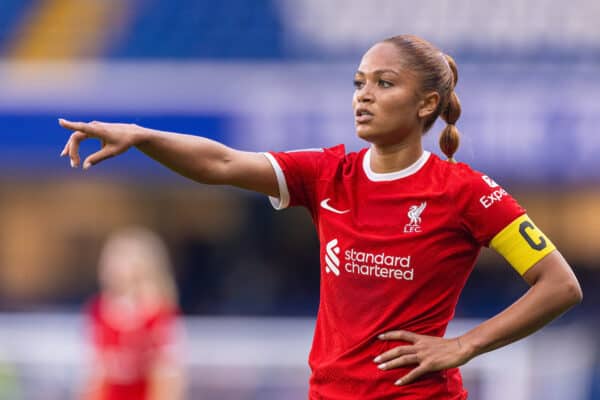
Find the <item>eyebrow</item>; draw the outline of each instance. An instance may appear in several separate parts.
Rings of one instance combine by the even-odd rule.
[[[373,70],[373,74],[382,74],[388,72],[395,74],[395,75],[399,75],[398,72],[395,71],[391,69],[379,69],[374,71]],[[356,74],[364,75],[366,74],[362,71],[358,70],[357,69]]]

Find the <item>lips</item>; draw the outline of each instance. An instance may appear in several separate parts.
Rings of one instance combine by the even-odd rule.
[[[370,122],[374,117],[373,113],[372,113],[368,110],[364,108],[360,108],[356,110],[355,115],[355,121],[360,124]]]

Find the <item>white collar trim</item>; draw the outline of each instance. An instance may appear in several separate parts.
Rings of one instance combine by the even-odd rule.
[[[369,148],[364,155],[363,160],[363,169],[369,180],[377,182],[382,181],[389,181],[407,177],[414,174],[420,170],[428,160],[431,154],[429,151],[425,151],[416,162],[404,169],[397,171],[385,173],[377,173],[372,170],[370,165],[371,155],[371,149]]]

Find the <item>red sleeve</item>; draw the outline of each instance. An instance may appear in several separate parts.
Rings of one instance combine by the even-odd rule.
[[[329,149],[311,149],[282,152],[274,152],[264,153],[267,158],[271,163],[277,177],[280,195],[279,198],[270,198],[272,204],[274,208],[279,210],[292,206],[304,206],[312,211],[316,193],[316,187],[320,174],[322,173],[324,164],[331,155],[334,155],[336,159],[344,154],[345,150],[343,144]]]
[[[151,339],[153,348],[160,348],[174,344],[177,340],[177,327],[178,315],[176,311],[171,309],[164,309],[154,318],[152,320],[150,324]]]
[[[464,171],[463,180],[459,197],[462,201],[461,207],[462,213],[462,223],[478,243],[483,246],[488,246],[490,241],[505,227],[517,218],[526,212],[507,191],[486,175],[466,167]]]

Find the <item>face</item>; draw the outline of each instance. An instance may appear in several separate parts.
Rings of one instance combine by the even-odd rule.
[[[114,295],[122,295],[133,292],[138,285],[140,272],[138,256],[127,243],[121,242],[111,243],[104,250],[100,257],[99,266],[100,281],[103,289]]]
[[[355,90],[352,103],[355,117],[355,124],[357,135],[361,138],[375,144],[394,144],[404,142],[410,137],[418,135],[419,140],[422,133],[422,120],[419,116],[419,110],[423,103],[418,95],[419,91],[418,81],[414,73],[402,68],[402,57],[396,46],[390,43],[378,43],[368,50],[363,57],[355,75]]]

